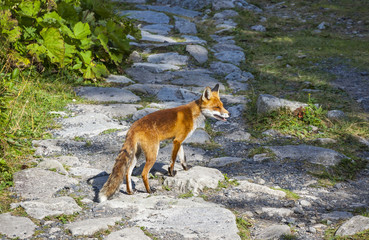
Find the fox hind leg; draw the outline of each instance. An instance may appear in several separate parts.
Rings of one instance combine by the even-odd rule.
[[[131,178],[132,172],[137,162],[137,160],[136,155],[135,155],[132,160],[131,165],[130,164],[129,168],[126,173],[126,188],[127,194],[131,195],[133,194],[132,187]]]
[[[147,192],[150,193],[152,192],[150,187],[148,179],[149,177],[149,173],[154,164],[156,160],[159,148],[159,144],[155,144],[148,147],[143,148],[143,150],[145,154],[146,159],[146,163],[142,172],[142,176],[145,187]]]

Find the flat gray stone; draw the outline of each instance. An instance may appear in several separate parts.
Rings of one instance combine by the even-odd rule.
[[[112,217],[108,218],[101,218],[89,219],[75,222],[68,224],[65,225],[66,229],[70,230],[73,236],[86,235],[91,235],[98,231],[108,229],[109,226],[112,226],[116,224],[114,223],[121,220],[121,218],[119,217]]]
[[[249,89],[248,85],[249,87],[248,83],[245,82],[233,81],[228,80],[227,82],[229,86],[232,90],[233,93],[237,93],[241,91],[247,91]]]
[[[151,240],[151,238],[145,235],[145,233],[138,227],[129,227],[131,228],[126,228],[122,230],[117,231],[110,234],[106,237],[105,236],[104,240],[133,240],[131,239],[138,240]]]
[[[225,135],[225,138],[235,141],[249,141],[251,136],[251,134],[245,131],[239,130],[234,132],[233,132],[230,134]],[[231,116],[232,118],[232,115]]]
[[[136,112],[132,117],[133,120],[136,121],[141,118],[149,114],[159,110],[160,109],[152,108],[145,108],[143,109],[142,109]]]
[[[280,198],[284,198],[286,195],[286,193],[282,191],[276,190],[274,190],[270,188],[269,187],[254,183],[249,182],[247,181],[241,180],[237,182],[239,182],[239,185],[235,187],[235,188],[245,192],[250,192],[258,194],[267,195],[274,197]]]
[[[46,198],[38,200],[22,202],[20,204],[30,216],[37,219],[42,219],[47,216],[52,216],[64,214],[69,215],[82,210],[82,208],[78,206],[74,199],[70,197],[64,196],[65,197],[51,198]]]
[[[170,64],[163,64],[145,63],[134,63],[133,66],[134,68],[145,69],[153,73],[161,73],[165,71],[172,70],[179,70],[180,68],[180,67]]]
[[[252,73],[243,71],[241,72],[236,72],[228,74],[225,78],[228,81],[233,81],[246,82],[251,79],[254,79],[254,77]]]
[[[233,1],[225,0],[217,0],[212,2],[212,8],[217,11],[223,9],[231,9],[235,8],[235,4],[233,3],[236,1],[231,0]]]
[[[263,26],[261,25],[255,25],[251,27],[251,31],[252,30],[260,32],[265,32],[266,30],[267,29]]]
[[[104,105],[98,104],[100,105],[92,104],[78,104],[76,105],[69,105],[68,108],[69,109],[75,112],[81,113],[85,114],[86,113],[90,114],[95,113],[103,114],[110,118],[119,118],[121,119],[133,114],[136,112],[138,108],[142,108],[142,105],[134,104],[108,104]]]
[[[204,88],[208,86],[212,88],[213,87],[217,84],[219,84],[219,89],[222,91],[226,90],[225,89],[224,85],[216,79],[210,76],[209,74],[200,72],[192,71],[183,71],[179,72],[173,74],[181,77],[171,81],[172,84],[174,84],[182,86],[197,86],[201,87],[201,93],[204,89]]]
[[[240,162],[244,159],[243,158],[233,157],[222,157],[218,158],[215,158],[211,159],[208,165],[210,167],[221,167],[225,166],[229,164]]]
[[[207,62],[208,58],[208,53],[207,49],[202,46],[198,45],[187,45],[186,47],[186,51],[190,53],[189,54],[195,58],[198,63],[202,64],[206,62]]]
[[[98,207],[104,209],[116,209],[129,210],[134,212],[134,216],[127,223],[134,226],[144,227],[150,231],[165,233],[169,231],[178,234],[180,239],[214,239],[239,240],[238,231],[233,213],[217,204],[206,202],[200,198],[181,199],[164,196],[149,196],[146,194],[138,194],[132,195],[120,194],[116,194],[117,198],[99,204]]]
[[[39,199],[52,197],[54,193],[63,188],[70,185],[79,183],[78,181],[72,178],[50,171],[37,168],[32,168],[24,170],[14,173],[14,188],[16,193],[20,195],[24,199]]]
[[[317,142],[323,145],[330,144],[338,143],[337,142],[337,140],[329,138],[318,138],[314,140],[316,141],[314,142]]]
[[[147,60],[149,63],[162,64],[181,65],[187,65],[189,57],[187,56],[177,54],[179,53],[173,52],[168,52],[166,53],[162,53],[149,55]]]
[[[143,30],[152,33],[163,35],[168,35],[171,30],[172,30],[173,26],[168,24],[150,24],[152,25],[147,25],[140,28]]]
[[[185,42],[184,42],[186,45],[191,44],[199,44],[203,45],[207,44],[207,41],[200,38],[196,36],[188,35],[181,35],[181,38],[184,39]]]
[[[217,52],[226,51],[242,51],[244,50],[240,47],[234,44],[220,42],[220,43],[215,44],[212,48],[213,50]]]
[[[344,236],[353,235],[359,232],[361,232],[369,229],[369,218],[359,215],[353,217],[349,220],[347,221],[339,227],[335,234],[337,236]]]
[[[129,54],[128,61],[134,62],[132,63],[142,62],[142,57],[138,51],[133,51],[130,55]],[[128,80],[123,80],[126,81]]]
[[[69,172],[71,175],[79,177],[83,179],[87,179],[95,176],[100,175],[105,173],[106,175],[106,172],[100,169],[93,168],[81,167],[73,167],[71,168],[70,168]]]
[[[199,194],[205,187],[213,189],[217,188],[219,181],[223,181],[224,177],[220,171],[216,169],[197,166],[195,166],[186,171],[178,171],[175,177],[166,177],[163,184],[167,186],[171,189],[177,191],[181,193],[186,193],[191,191],[195,196]]]
[[[193,18],[202,14],[200,13],[202,12],[190,10],[182,8],[178,6],[172,6],[174,7],[166,6],[147,5],[139,5],[138,8],[143,9],[147,9],[156,11],[160,12],[164,12],[171,13],[177,15]]]
[[[107,79],[106,78],[106,82],[113,83],[117,83],[124,84],[133,83],[135,82],[130,79],[124,76],[120,75],[109,75]]]
[[[205,131],[201,129],[197,129],[191,136],[184,141],[186,143],[195,143],[204,144],[210,142],[210,138],[209,134]]]
[[[129,127],[120,124],[119,122],[112,119],[103,114],[99,113],[86,113],[86,114],[75,116],[77,117],[66,118],[61,120],[61,124],[63,125],[63,128],[54,132],[54,134],[63,138],[86,137],[92,137],[98,135],[106,130],[113,129],[126,129]]]
[[[273,225],[262,230],[262,232],[256,236],[256,239],[261,240],[265,240],[278,239],[283,235],[287,234],[291,234],[291,230],[289,226],[285,225]]]
[[[20,217],[12,216],[10,213],[0,214],[0,234],[3,234],[10,238],[15,239],[13,238],[27,239],[31,237],[34,233],[37,226],[28,218],[24,217]]]
[[[269,216],[270,217],[286,217],[290,216],[293,212],[291,209],[283,208],[278,208],[266,207],[262,207],[261,212]]]
[[[166,14],[152,11],[144,11],[126,10],[128,11],[123,11],[119,14],[122,16],[123,15],[127,15],[128,18],[155,24],[168,24],[170,19],[169,18]]]
[[[234,118],[241,117],[243,112],[245,109],[245,105],[243,104],[239,104],[228,108],[227,110],[229,111],[231,119],[232,118]]]
[[[186,19],[174,16],[175,22],[175,29],[179,31],[180,33],[185,34],[197,34],[197,31],[196,24],[193,23]]]
[[[224,11],[216,13],[217,14],[214,14],[213,18],[216,19],[225,19],[234,17],[239,15],[238,12],[237,12],[233,10],[224,10]]]
[[[127,90],[118,88],[106,87],[108,88],[98,87],[79,87],[75,89],[77,95],[87,99],[88,100],[100,102],[115,102],[128,103],[132,103],[142,100],[137,96],[131,92]]]
[[[240,65],[240,63],[245,61],[245,56],[243,52],[241,51],[222,51],[214,54],[215,58],[216,58],[221,61],[226,62],[228,62],[236,65]]]
[[[149,32],[142,30],[141,31],[141,37],[142,35],[141,41],[157,42],[160,43],[174,43],[177,42],[173,39],[172,38],[157,34],[152,34]]]
[[[36,150],[34,154],[36,156],[45,156],[60,155],[63,149],[63,147],[74,148],[80,148],[86,145],[86,143],[85,142],[81,142],[75,141],[68,139],[48,139],[44,140],[33,140],[32,143],[33,147],[37,149]]]
[[[345,113],[343,111],[337,110],[332,110],[327,112],[327,117],[331,120],[337,120],[345,118]]]
[[[190,102],[195,100],[199,98],[201,94],[197,94],[185,89],[173,87],[162,87],[159,91],[156,96],[158,100],[163,101],[185,102]]]
[[[211,38],[215,41],[219,43],[227,44],[231,44],[233,45],[235,44],[234,37],[235,36],[224,36],[214,35],[210,35]]]
[[[293,111],[301,107],[305,107],[309,106],[307,104],[295,101],[291,101],[280,98],[267,94],[260,94],[257,101],[257,110],[258,114],[263,114],[278,110],[281,108],[287,108]]]
[[[347,158],[346,156],[333,150],[324,148],[306,145],[286,145],[284,146],[275,146],[265,147],[273,151],[272,152],[279,158],[282,159],[291,159],[301,161],[307,161],[314,164],[320,164],[326,166],[332,166],[336,164],[341,160]]]
[[[66,165],[70,167],[74,167],[79,166],[82,164],[79,160],[78,157],[70,156],[58,156],[60,157],[52,158],[47,159],[50,160],[56,160],[62,164]]]
[[[57,172],[65,175],[69,173],[64,169],[64,168],[62,164],[58,161],[54,159],[45,159],[36,166],[42,169],[48,170],[55,169]]]
[[[241,72],[241,70],[236,66],[230,63],[216,62],[212,62],[210,65],[210,70],[214,72],[215,74],[226,75],[227,75],[232,72]]]
[[[172,73],[170,72],[157,73],[149,71],[148,69],[140,68],[129,68],[125,70],[127,74],[128,74],[136,81],[140,83],[146,83],[144,84],[151,83],[161,83],[169,80],[173,78]]]
[[[353,214],[349,212],[341,211],[334,211],[329,213],[323,214],[322,213],[322,217],[323,219],[332,220],[336,221],[342,219],[348,219],[353,217]]]

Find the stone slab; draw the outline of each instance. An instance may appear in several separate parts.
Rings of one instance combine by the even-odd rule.
[[[190,10],[177,6],[169,7],[171,6],[167,6],[149,5],[138,5],[137,7],[141,9],[146,9],[161,12],[165,12],[177,15],[184,16],[189,18],[193,18],[202,14],[200,13],[202,12]]]
[[[306,161],[315,164],[320,164],[326,166],[332,166],[336,164],[341,160],[347,158],[346,156],[333,150],[324,148],[307,145],[301,144],[303,145],[295,145],[275,146],[265,147],[273,151],[272,152],[279,158],[282,159],[290,159],[300,161]]]
[[[121,75],[109,75],[107,79],[106,77],[106,82],[111,83],[115,83],[126,84],[133,83],[135,82],[125,76]]]
[[[224,180],[224,177],[220,171],[216,169],[203,167],[199,166],[191,167],[188,171],[178,171],[175,177],[168,177],[164,180],[164,184],[173,190],[177,191],[181,193],[186,193],[191,191],[195,196],[199,194],[205,187],[214,189],[218,187],[218,182]]]
[[[106,237],[105,236],[104,240],[151,240],[151,238],[145,235],[145,233],[138,227],[129,227],[131,228],[126,228],[122,230],[117,231],[110,234]]]
[[[122,219],[119,217],[111,217],[109,218],[101,218],[89,219],[75,222],[68,224],[65,225],[66,229],[70,230],[73,236],[86,235],[91,235],[98,231],[108,229],[109,226],[115,225],[115,221],[116,222]]]
[[[39,199],[52,197],[54,193],[62,189],[66,186],[79,183],[78,181],[72,178],[50,171],[37,168],[32,168],[24,170],[14,173],[14,188],[17,194],[18,194],[24,199]]]
[[[264,229],[263,229],[261,233],[257,235],[255,239],[260,240],[267,240],[278,239],[283,235],[287,234],[291,234],[291,230],[289,226],[285,225],[272,225],[274,226],[270,226]]]
[[[207,132],[201,129],[196,129],[191,136],[184,141],[184,143],[193,143],[204,144],[209,143],[211,138]]]
[[[127,90],[118,88],[109,87],[105,88],[101,87],[79,87],[75,89],[77,95],[87,99],[88,100],[100,102],[115,102],[128,103],[132,103],[142,100],[137,96],[131,92]]]
[[[309,106],[307,104],[295,101],[291,101],[273,96],[268,94],[260,94],[257,100],[257,110],[258,114],[263,114],[278,110],[281,108],[287,108],[291,110],[292,111],[296,110],[297,108]]]
[[[174,43],[177,42],[173,39],[172,38],[157,34],[151,34],[151,33],[144,30],[141,30],[141,34],[142,36],[141,41],[155,42],[162,43]]]
[[[152,24],[150,25],[146,25],[142,27],[141,26],[141,30],[143,30],[152,33],[163,35],[168,35],[171,30],[172,30],[173,26],[168,24]]]
[[[51,198],[45,198],[38,200],[22,202],[20,204],[30,216],[37,219],[42,219],[47,216],[52,216],[64,214],[69,215],[82,210],[82,208],[78,206],[74,199],[70,197],[64,196],[65,197]]]
[[[237,66],[241,64],[240,63],[245,61],[245,56],[243,52],[241,51],[222,51],[214,54],[215,58],[216,58],[221,61],[226,62],[228,62],[237,65]]]
[[[168,52],[166,53],[162,53],[149,55],[147,61],[150,63],[159,64],[163,64],[182,65],[187,65],[188,61],[188,56],[181,55],[175,52]]]
[[[108,104],[100,105],[102,104],[97,105],[93,104],[79,104],[75,105],[69,105],[68,108],[74,112],[85,114],[86,113],[98,113],[103,114],[110,118],[124,118],[135,113],[135,111],[136,113],[138,108],[142,108],[142,105],[134,104]]]
[[[179,239],[214,239],[239,240],[238,231],[233,213],[219,205],[210,202],[206,202],[200,198],[181,199],[164,196],[149,196],[146,194],[136,194],[134,195],[118,194],[118,198],[101,203],[97,207],[108,209],[121,209],[125,211],[133,209],[134,214],[127,224],[144,227],[150,231],[161,233],[166,232],[173,232],[179,235]]]
[[[210,70],[214,72],[216,74],[224,75],[228,75],[229,73],[236,72],[241,72],[240,68],[230,63],[216,62],[212,62],[210,65]]]
[[[189,54],[195,58],[198,63],[202,64],[206,62],[207,62],[208,58],[208,53],[207,49],[200,45],[187,45],[186,47],[186,51],[190,53]]]
[[[134,63],[133,66],[134,68],[145,69],[153,73],[161,73],[165,71],[172,70],[178,70],[181,68],[175,65],[169,64],[163,64],[145,63]]]
[[[96,136],[102,133],[103,131],[111,129],[126,129],[129,127],[122,125],[117,121],[112,119],[103,114],[99,113],[88,113],[80,115],[74,117],[62,119],[61,123],[64,127],[60,130],[54,131],[54,134],[63,138],[86,137],[91,137]]]
[[[128,18],[146,22],[148,23],[159,24],[168,24],[170,19],[169,18],[166,14],[153,11],[140,11],[132,10],[128,10],[126,11],[122,11],[121,10],[120,15],[127,15]]]
[[[335,234],[337,236],[342,236],[353,235],[359,232],[361,232],[369,229],[369,218],[367,217],[358,215],[358,216],[353,217],[349,220],[343,223],[338,229]]]
[[[29,218],[23,217],[19,217],[13,216],[9,213],[5,213],[0,215],[0,234],[3,234],[12,239],[16,238],[23,239],[27,239],[31,237],[34,233],[37,227]]]
[[[284,198],[286,195],[286,193],[282,191],[276,190],[274,190],[266,186],[261,185],[253,183],[246,181],[239,181],[239,185],[235,187],[235,188],[243,191],[269,195],[280,198]]]
[[[175,22],[175,29],[180,32],[178,33],[185,34],[197,34],[197,31],[196,24],[192,23],[192,22],[186,19],[174,16]]]
[[[244,159],[243,158],[233,157],[218,157],[220,158],[215,158],[211,159],[208,165],[210,167],[221,167],[225,166],[229,164],[240,162]]]

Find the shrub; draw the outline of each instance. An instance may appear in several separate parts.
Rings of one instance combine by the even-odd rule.
[[[84,79],[91,79],[100,78],[108,74],[108,66],[117,67],[130,52],[128,34],[140,39],[140,33],[129,20],[114,13],[112,5],[107,0],[67,0],[63,1],[39,0],[0,0],[0,43],[4,46],[0,50],[0,57],[7,58],[8,66],[21,68],[28,67],[33,64],[37,66],[39,70],[65,68],[83,74]]]

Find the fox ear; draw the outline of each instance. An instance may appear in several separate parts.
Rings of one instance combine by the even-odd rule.
[[[210,87],[206,87],[202,95],[202,99],[203,101],[210,100],[210,99],[212,95],[212,93]]]
[[[217,92],[219,95],[219,84],[216,84],[214,88],[213,87],[212,92]]]

